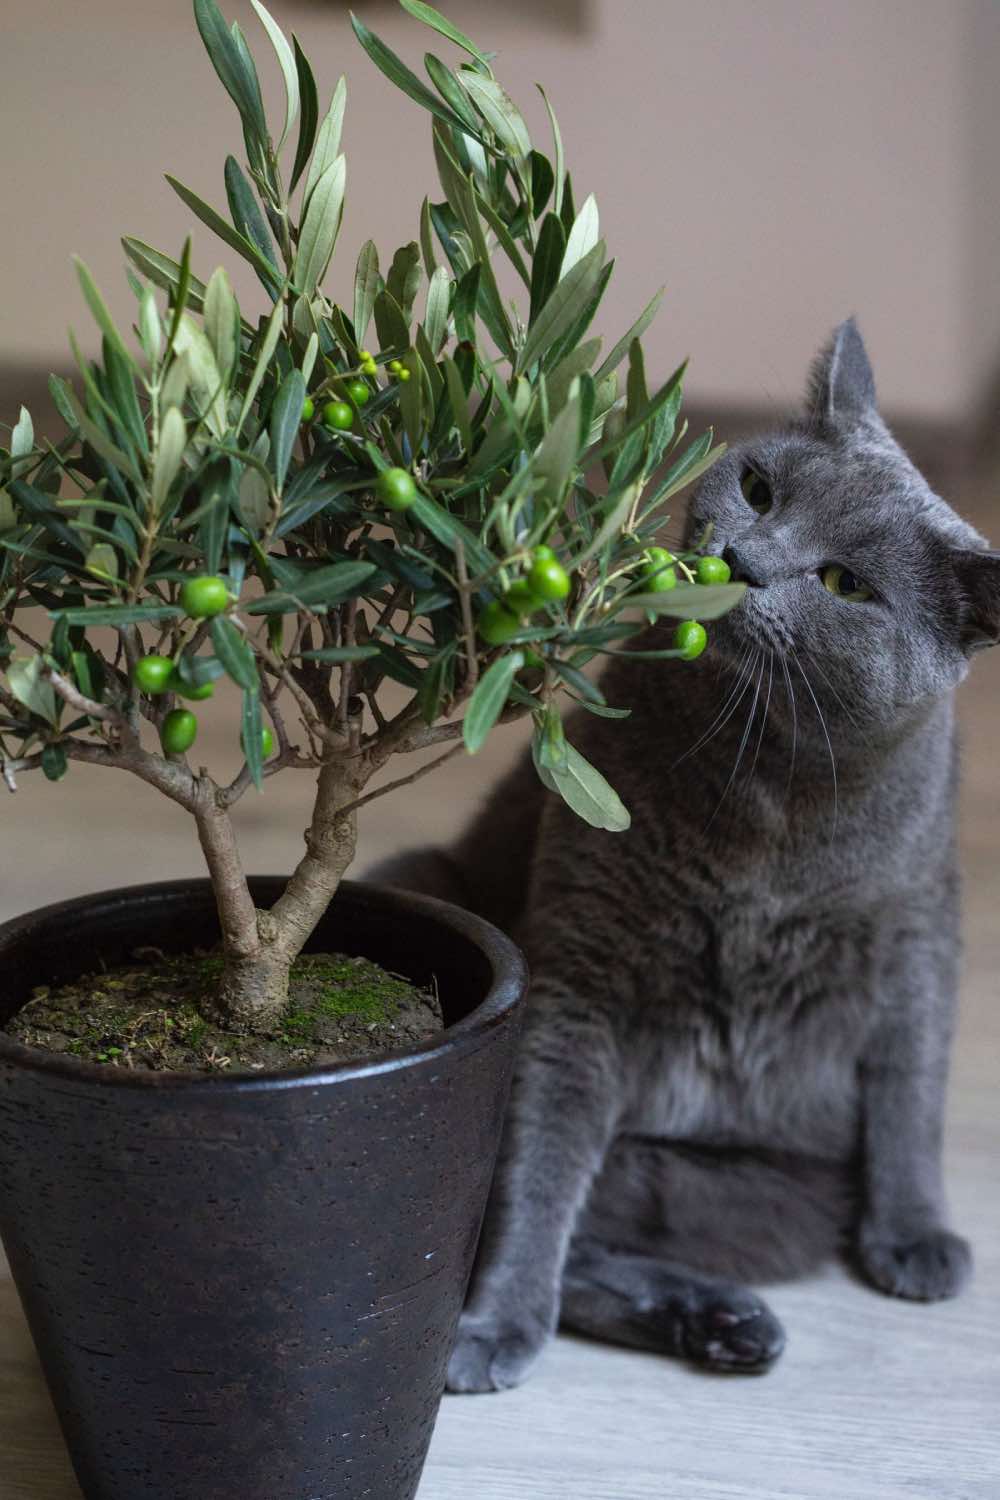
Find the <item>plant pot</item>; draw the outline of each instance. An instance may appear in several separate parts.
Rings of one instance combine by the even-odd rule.
[[[366,956],[418,983],[438,984],[447,1026],[439,1038],[365,1062],[239,1077],[120,1071],[23,1046],[0,1034],[0,1231],[84,1495],[91,1500],[409,1500],[419,1484],[484,1211],[509,1085],[527,973],[519,950],[487,922],[430,898],[346,882],[309,946]],[[155,883],[59,903],[0,925],[0,1019],[10,1018],[34,988],[117,961],[141,943],[176,952],[215,941],[218,927],[209,881]],[[273,903],[284,882],[267,876],[250,882],[258,904]]]

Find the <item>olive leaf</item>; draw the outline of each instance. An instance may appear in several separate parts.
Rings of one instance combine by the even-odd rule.
[[[260,0],[250,0],[269,37],[282,73],[286,94],[286,110],[283,128],[275,147],[276,152],[280,151],[298,116],[299,110],[299,77],[293,52],[281,29]]]
[[[563,765],[547,765],[541,760],[537,732],[532,746],[535,765],[540,778],[549,790],[557,792],[574,812],[592,826],[612,832],[626,832],[631,824],[630,814],[618,795],[602,775],[567,741],[565,745],[566,759]]]
[[[346,177],[346,158],[340,154],[330,163],[316,183],[310,195],[294,262],[294,280],[299,289],[307,296],[312,296],[325,272],[334,250],[342,219]]]
[[[180,468],[187,440],[186,425],[179,406],[171,406],[166,412],[161,423],[158,444],[154,455],[151,500],[154,513],[160,510]]]
[[[12,695],[31,712],[55,727],[58,721],[58,703],[54,689],[46,677],[42,658],[37,654],[27,658],[16,657],[6,665],[7,681]]]
[[[340,146],[347,95],[346,79],[342,75],[334,91],[329,108],[319,128],[309,166],[303,198],[303,214],[308,208],[309,200],[318,182],[340,154]]]

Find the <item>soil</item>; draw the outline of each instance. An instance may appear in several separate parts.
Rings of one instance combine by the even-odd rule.
[[[137,948],[130,961],[54,987],[39,987],[3,1030],[22,1043],[119,1069],[241,1074],[334,1063],[404,1047],[434,1036],[444,1025],[438,997],[364,959],[331,953],[301,955],[291,970],[289,1009],[276,1031],[250,1035],[232,1033],[203,1016],[197,1005],[218,980],[224,962],[219,954],[200,951],[184,955],[167,955],[155,948]]]

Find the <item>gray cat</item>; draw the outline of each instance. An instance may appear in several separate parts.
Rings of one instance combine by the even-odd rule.
[[[749,585],[743,605],[711,628],[711,648],[698,664],[614,660],[601,679],[608,703],[634,706],[628,726],[580,712],[568,736],[604,772],[632,812],[632,829],[619,836],[591,829],[540,786],[528,760],[516,767],[454,850],[403,857],[380,876],[453,898],[515,932],[533,971],[528,1016],[479,1261],[447,1378],[452,1391],[500,1390],[523,1380],[557,1323],[605,1340],[686,1357],[716,1371],[763,1371],[781,1354],[785,1333],[765,1303],[741,1284],[800,1275],[842,1250],[883,1293],[925,1301],[955,1295],[971,1268],[969,1245],[946,1228],[941,1175],[942,1120],[959,948],[954,826],[957,764],[953,695],[976,649],[1000,637],[1000,557],[921,479],[877,414],[871,367],[854,321],[844,322],[815,364],[805,417],[782,431],[737,445],[709,472],[691,506],[688,537],[714,523],[712,546]],[[669,627],[654,625],[634,647],[665,646]]]

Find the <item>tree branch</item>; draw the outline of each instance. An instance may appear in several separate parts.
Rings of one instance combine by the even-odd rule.
[[[418,726],[413,733],[407,735],[394,746],[396,753],[407,753],[461,738],[463,734],[464,719],[428,726]],[[496,720],[497,725],[503,725],[517,721],[533,711],[526,705],[518,704],[509,704]]]
[[[263,778],[267,779],[284,769],[317,769],[321,763],[317,758],[299,756],[294,747],[287,746],[285,750],[271,760],[262,769]],[[221,788],[216,795],[220,806],[227,809],[236,804],[254,783],[248,767],[245,762],[239,773],[225,788]]]
[[[0,775],[7,787],[9,792],[13,794],[17,792],[16,774],[25,771],[30,771],[40,768],[42,764],[42,756],[39,752],[30,756],[13,759],[4,758],[0,767]]]
[[[209,776],[198,780],[193,810],[200,842],[212,881],[226,952],[236,959],[252,959],[260,950],[261,942],[258,930],[257,914],[244,871],[231,820],[225,805],[219,801],[217,785]]]
[[[464,745],[460,743],[454,745],[443,754],[408,775],[381,786],[348,804],[341,810],[345,813],[353,813],[371,802],[404,786],[412,784],[430,773],[463,751]]]
[[[166,760],[135,745],[115,749],[105,745],[96,745],[70,738],[59,740],[69,759],[128,771],[163,793],[188,811],[194,813],[197,800],[197,780],[187,766]]]
[[[8,616],[5,621],[5,627],[22,641],[40,654],[44,654],[45,647],[29,635],[13,622],[13,620]]]
[[[121,711],[114,707],[102,704],[86,696],[54,667],[48,667],[45,674],[60,697],[72,707],[92,718],[117,725],[131,735],[132,731],[127,718]]]
[[[357,819],[351,807],[374,769],[366,757],[350,757],[342,754],[331,757],[321,767],[311,823],[305,834],[306,851],[284,891],[269,913],[269,928],[273,933],[273,940],[291,960],[299,953],[334,895],[356,849]]]
[[[460,538],[455,543],[456,568],[458,577],[467,669],[465,687],[470,692],[477,682],[479,673],[478,658],[475,641],[475,629],[472,617],[469,581],[464,546]]]

